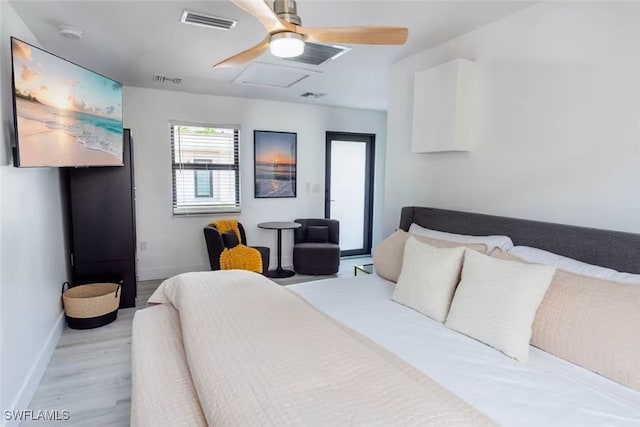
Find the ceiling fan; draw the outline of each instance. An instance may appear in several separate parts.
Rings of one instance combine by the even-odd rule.
[[[268,50],[275,56],[283,58],[290,58],[298,56],[304,53],[305,42],[387,45],[401,45],[406,42],[408,35],[408,29],[403,27],[365,26],[339,27],[301,27],[301,19],[297,14],[297,5],[295,0],[274,0],[273,9],[263,0],[230,0],[237,6],[255,17],[267,29],[268,35],[264,40],[255,46],[222,61],[213,68],[223,68],[232,67],[248,63]]]

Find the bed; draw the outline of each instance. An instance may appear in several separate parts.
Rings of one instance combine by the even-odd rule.
[[[301,326],[287,323],[288,314],[269,314],[258,304],[241,313],[231,305],[249,303],[256,294],[235,290],[232,296],[217,296],[201,310],[207,330],[183,306],[190,296],[175,293],[190,286],[173,286],[166,294],[174,297],[177,310],[167,301],[137,313],[133,324],[133,387],[132,426],[177,425],[193,426],[224,425],[265,425],[502,425],[511,426],[640,426],[640,393],[533,347],[528,362],[524,365],[415,311],[391,301],[393,284],[375,275],[310,282],[290,286],[281,292],[306,314],[301,304],[292,299],[299,298],[325,316],[340,341],[349,335],[365,348],[409,375],[411,382],[390,385],[388,390],[378,390],[381,383],[358,374],[358,364],[349,365],[349,359],[360,357],[357,350],[333,353],[333,346],[300,336],[300,346],[283,340],[268,349],[261,340],[270,329],[287,330]],[[402,209],[400,227],[406,231],[412,223],[443,231],[471,235],[504,234],[512,237],[514,244],[538,247],[582,261],[633,273],[640,273],[640,239],[638,235],[429,208],[409,207]],[[320,393],[305,401],[309,378],[322,382],[322,373],[313,365],[314,355],[326,353],[341,368],[337,378],[353,376],[353,382],[342,384],[335,392],[335,401]],[[404,388],[427,378],[427,389],[417,389],[415,401],[409,406],[399,405],[409,399],[398,399]],[[233,319],[238,323],[247,322],[267,328],[252,338],[236,328]],[[290,405],[307,405],[308,417],[291,418]],[[437,411],[417,397],[423,391],[438,398]],[[188,282],[216,283],[219,276],[192,276]],[[297,376],[297,369],[311,369],[298,374],[306,381],[285,383],[282,377]],[[242,360],[253,348],[260,358]],[[191,296],[197,306],[203,302],[196,290]],[[185,346],[189,341],[197,342],[198,352]],[[354,394],[353,388],[361,380],[364,389]],[[271,294],[260,294],[259,301],[269,300]],[[352,408],[344,403],[361,398]],[[386,416],[398,422],[378,422]],[[300,359],[309,359],[307,366],[299,365]],[[369,393],[374,406],[365,401]],[[235,331],[224,335],[219,329]],[[327,391],[327,384],[321,384],[320,389]],[[265,287],[256,284],[257,293]],[[287,394],[292,388],[300,393]],[[273,303],[287,305],[279,299]]]

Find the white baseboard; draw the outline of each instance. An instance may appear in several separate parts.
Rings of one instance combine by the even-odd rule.
[[[209,271],[211,266],[207,265],[174,266],[149,268],[145,269],[140,268],[138,272],[138,280],[144,281],[145,280],[159,280],[168,278],[182,273],[200,271]]]
[[[138,280],[142,281],[151,280],[161,280],[180,274],[188,272],[205,271],[209,271],[211,266],[207,264],[205,265],[173,266],[149,268],[143,269],[139,267],[138,274]],[[288,268],[292,268],[292,256],[282,256],[282,266]],[[277,265],[277,261],[276,257],[272,256],[270,258],[270,269],[275,269]]]
[[[293,267],[292,256],[284,256],[282,257],[282,261],[281,263],[283,268],[288,269],[292,269]],[[277,258],[276,256],[271,256],[270,259],[270,264],[269,268],[271,269],[275,269],[276,268],[278,263]]]
[[[31,368],[10,408],[2,408],[5,410],[24,410],[28,409],[32,399],[40,383],[55,349],[65,328],[65,321],[64,312],[62,311],[52,327],[47,339],[38,355],[35,363]],[[4,427],[16,427],[20,424],[19,420],[4,421],[3,415]]]

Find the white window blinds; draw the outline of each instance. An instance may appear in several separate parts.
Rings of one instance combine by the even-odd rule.
[[[239,129],[229,127],[199,126],[188,124],[170,123],[170,132],[172,155],[173,211],[174,215],[182,215],[208,213],[231,213],[240,211],[239,176]]]

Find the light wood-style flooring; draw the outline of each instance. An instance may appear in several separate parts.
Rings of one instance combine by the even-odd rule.
[[[33,410],[70,410],[70,421],[46,422],[45,425],[81,426],[86,427],[128,426],[131,406],[131,329],[133,317],[136,310],[144,308],[147,300],[161,281],[139,281],[135,308],[119,310],[117,321],[103,327],[90,330],[75,330],[66,328],[58,344],[42,380],[29,407]],[[311,276],[297,275],[287,279],[277,279],[278,284],[286,285],[335,277],[351,277],[354,273],[354,265],[371,263],[371,257],[343,259],[338,274],[334,276]],[[21,426],[43,426],[42,421],[22,422]]]

